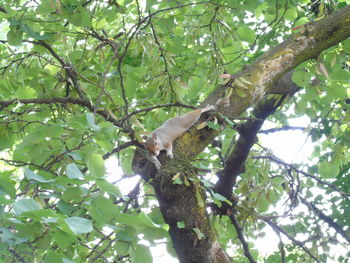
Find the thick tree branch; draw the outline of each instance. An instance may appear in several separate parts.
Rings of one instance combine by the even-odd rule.
[[[238,140],[234,147],[234,148],[227,161],[226,161],[224,169],[218,173],[219,179],[214,188],[216,192],[217,192],[224,196],[230,200],[232,199],[231,196],[233,187],[239,174],[242,173],[244,166],[246,160],[252,147],[256,141],[256,136],[258,132],[263,124],[265,119],[277,109],[280,105],[277,100],[279,99],[271,98],[262,100],[261,100],[257,106],[253,111],[253,115],[260,119],[256,120],[249,120],[243,125],[239,129],[240,135]]]

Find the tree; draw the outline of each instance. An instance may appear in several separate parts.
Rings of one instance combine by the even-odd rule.
[[[121,1],[67,0],[17,1],[5,0],[0,6],[1,31],[0,130],[0,197],[1,203],[0,254],[3,262],[153,262],[149,247],[166,241],[168,253],[177,256],[181,262],[329,262],[348,262],[349,234],[349,191],[350,85],[350,14],[349,1],[200,1],[194,2],[125,0]],[[199,106],[214,104],[219,100],[224,101],[216,111],[204,114],[198,122],[175,143],[173,160],[161,154],[162,169],[158,171],[146,158],[142,136],[150,132],[167,119]],[[259,142],[259,132],[274,136],[275,131],[302,129],[313,142],[314,152],[305,163],[286,163]],[[266,256],[258,250],[254,242],[259,236],[271,235],[271,229],[280,239],[274,253]],[[122,178],[116,182],[107,179],[105,160],[115,155],[123,172]],[[140,179],[130,194],[122,195],[123,179],[134,176]],[[307,127],[292,127],[288,120],[302,115],[310,121]],[[260,130],[266,119],[275,124],[275,129]],[[333,248],[345,252],[329,253]]]

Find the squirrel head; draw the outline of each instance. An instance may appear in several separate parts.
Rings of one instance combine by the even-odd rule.
[[[147,151],[151,154],[155,156],[158,156],[162,147],[158,138],[156,134],[157,133],[152,133],[147,139],[145,143],[145,147]]]

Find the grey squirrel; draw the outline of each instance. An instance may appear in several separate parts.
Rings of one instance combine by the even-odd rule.
[[[164,122],[160,127],[153,131],[147,139],[145,143],[145,147],[147,151],[148,159],[153,162],[158,170],[161,168],[161,164],[157,158],[161,150],[166,150],[168,158],[173,158],[172,148],[174,140],[181,136],[198,120],[202,113],[213,110],[217,107],[210,105],[204,108],[194,110],[186,114],[176,117],[170,119]]]

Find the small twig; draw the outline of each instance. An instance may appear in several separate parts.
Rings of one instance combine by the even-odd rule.
[[[268,156],[256,156],[252,158],[255,159],[268,159],[276,163],[286,167],[294,171],[312,179],[318,182],[319,184],[328,186],[329,187],[338,192],[343,196],[348,197],[350,197],[350,194],[346,193],[341,190],[336,186],[330,183],[323,181],[317,177],[311,174],[305,172],[297,168],[292,164],[289,164],[274,156],[270,155]]]
[[[256,263],[255,259],[253,257],[250,252],[248,244],[243,234],[243,230],[241,226],[239,224],[234,212],[230,212],[232,213],[229,215],[231,221],[235,228],[239,239],[242,245],[244,250],[244,254],[248,259],[250,263]]]
[[[303,242],[297,240],[293,237],[288,234],[287,231],[286,231],[280,227],[275,223],[271,221],[266,218],[259,218],[261,219],[265,222],[276,232],[276,231],[281,233],[285,236],[295,244],[301,248],[314,260],[318,263],[320,262],[318,258],[317,258],[311,253],[309,249],[304,246]]]
[[[8,251],[12,253],[19,262],[26,263],[26,262],[14,249],[10,248],[8,248]]]
[[[174,93],[174,88],[172,84],[172,77],[169,71],[169,68],[167,60],[165,56],[164,51],[158,38],[153,24],[152,21],[152,19],[150,19],[150,23],[152,31],[153,37],[157,45],[160,52],[160,56],[163,58],[164,66],[164,70],[166,73],[168,77],[168,82],[172,93]]]
[[[340,226],[330,217],[326,215],[319,209],[313,204],[309,202],[305,199],[303,197],[299,196],[299,198],[303,204],[311,210],[314,211],[317,216],[325,222],[339,234],[350,244],[350,238],[347,233],[343,230],[341,226]]]
[[[79,244],[87,248],[88,248],[88,249],[93,251],[99,255],[99,257],[103,258],[107,263],[110,262],[101,252],[94,248],[92,248],[85,244],[81,242],[79,242]]]

